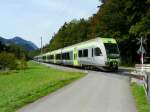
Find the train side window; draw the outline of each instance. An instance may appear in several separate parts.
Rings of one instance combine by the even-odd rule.
[[[69,53],[66,53],[66,56],[67,60],[70,60],[70,56]]]
[[[64,59],[64,53],[62,53],[62,59]]]
[[[58,54],[56,54],[56,61],[58,58]]]
[[[61,57],[61,54],[58,54],[58,58],[60,61]]]
[[[48,54],[47,59],[50,60],[50,55],[49,56]]]
[[[65,60],[66,58],[65,53],[62,54],[62,59]]]
[[[51,59],[54,59],[54,55],[51,55]]]
[[[60,58],[60,54],[56,54],[56,59],[59,60]]]
[[[47,59],[49,60],[52,59],[52,55],[48,55]]]
[[[83,52],[83,57],[88,57],[88,49],[84,49]]]
[[[82,50],[77,51],[79,52],[79,57],[82,57]]]
[[[99,49],[98,47],[94,49],[94,52],[95,56],[101,56],[102,54],[101,49],[100,51],[100,47]]]
[[[93,47],[92,49],[92,58],[93,56]]]
[[[43,56],[43,60],[46,60],[46,56]]]
[[[62,59],[65,60],[70,60],[71,58],[70,57],[70,53],[68,51],[67,53],[63,53],[62,55]],[[60,58],[61,58],[61,57],[60,56]]]

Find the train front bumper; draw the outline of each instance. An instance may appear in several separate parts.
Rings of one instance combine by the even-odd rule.
[[[114,69],[118,69],[118,67],[120,63],[120,59],[108,59],[105,63],[106,67],[109,68]]]

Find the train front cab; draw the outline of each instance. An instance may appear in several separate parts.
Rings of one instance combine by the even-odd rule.
[[[118,67],[120,63],[120,54],[118,46],[116,40],[111,38],[110,39],[108,38],[103,38],[102,41],[103,41],[106,52],[107,57],[107,61],[104,63],[106,64],[106,68],[108,68],[114,71],[117,71],[118,69]]]

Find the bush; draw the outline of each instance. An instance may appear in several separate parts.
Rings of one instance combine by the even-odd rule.
[[[20,65],[22,71],[23,70],[27,69],[28,65],[27,64],[26,56],[24,54],[21,60],[21,61]]]
[[[0,55],[0,68],[3,69],[9,69],[13,70],[17,68],[17,62],[16,58],[14,54],[5,52],[1,52]]]

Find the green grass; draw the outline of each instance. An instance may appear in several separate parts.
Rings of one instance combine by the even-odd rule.
[[[29,68],[25,71],[17,71],[16,73],[12,72],[13,73],[1,74],[0,72],[0,112],[13,112],[17,109],[23,106],[28,103],[30,103],[36,100],[41,97],[46,95],[62,87],[67,84],[71,83],[71,82],[84,76],[84,74],[83,73],[79,73],[67,72],[50,68],[43,66],[33,62],[29,62],[28,65]]]
[[[146,96],[143,86],[140,86],[136,84],[132,84],[131,86],[133,95],[135,99],[136,105],[138,112],[150,112],[150,104],[149,104],[147,99]]]

